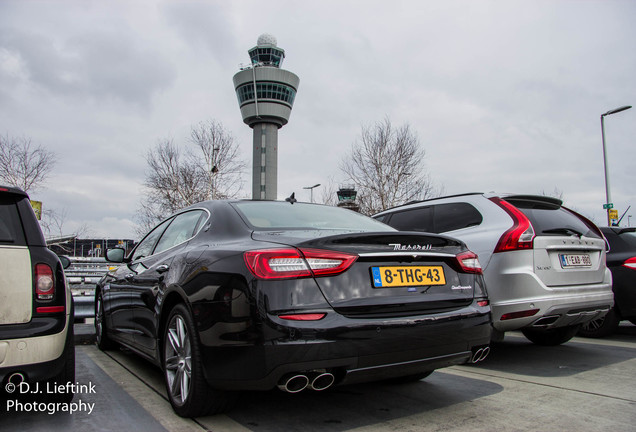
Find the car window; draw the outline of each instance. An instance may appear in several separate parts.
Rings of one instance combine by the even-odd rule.
[[[536,235],[576,235],[600,238],[598,234],[582,220],[573,213],[559,206],[538,201],[505,199],[527,216],[534,228]]]
[[[172,218],[165,221],[153,229],[139,244],[135,249],[133,253],[132,260],[133,262],[138,260],[144,257],[152,255],[156,242],[169,224],[174,218]]]
[[[632,251],[632,252],[636,253],[636,232],[630,231],[624,231],[619,234],[611,229],[604,228],[603,232],[607,239],[610,244],[610,252],[615,253]]]
[[[203,216],[207,214],[204,210],[194,210],[177,215],[172,222],[164,232],[155,249],[154,253],[159,253],[184,242],[188,240],[194,236],[196,228],[200,225],[200,221]]]
[[[441,233],[460,229],[482,224],[483,219],[482,215],[475,207],[470,204],[461,202],[449,203],[436,205],[434,209],[434,233]]]
[[[368,231],[394,231],[394,229],[371,218],[352,211],[336,207],[313,204],[301,203],[291,204],[282,202],[266,201],[245,201],[234,204],[248,224],[258,229],[322,229]]]
[[[459,203],[447,203],[423,207],[419,207],[394,213],[391,217],[388,223],[395,228],[402,230],[422,231],[436,233],[441,233],[460,229],[481,224],[483,220],[481,213],[469,203],[457,202]]]
[[[419,207],[394,213],[388,222],[391,226],[399,230],[412,231],[418,231],[433,232],[433,209],[432,205],[427,207]]]
[[[13,197],[8,196],[6,197],[0,197],[0,244],[7,244],[25,246],[26,242],[17,207],[17,200]]]

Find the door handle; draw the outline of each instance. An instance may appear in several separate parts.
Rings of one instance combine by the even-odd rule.
[[[164,273],[169,270],[169,266],[165,264],[162,264],[156,268],[156,271],[161,274]]]

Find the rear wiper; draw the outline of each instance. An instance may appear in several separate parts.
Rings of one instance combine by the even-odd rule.
[[[573,236],[581,237],[584,235],[583,234],[573,229],[567,228],[553,228],[555,229],[550,229],[542,231],[545,234],[563,234]]]

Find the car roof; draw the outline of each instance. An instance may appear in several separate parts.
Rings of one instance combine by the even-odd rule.
[[[467,193],[444,196],[421,200],[410,201],[410,202],[384,210],[376,214],[379,215],[385,212],[394,210],[402,207],[426,203],[430,203],[439,200],[469,196],[481,195],[487,198],[498,197],[504,199],[509,199],[531,201],[541,201],[560,206],[563,204],[562,200],[552,197],[541,195],[520,194],[508,193],[502,193],[490,192],[486,193],[482,192],[470,192],[472,193]]]
[[[636,232],[636,227],[599,227],[603,233],[613,232],[618,235],[622,234],[626,232]]]

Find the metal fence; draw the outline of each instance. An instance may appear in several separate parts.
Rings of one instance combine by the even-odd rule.
[[[71,266],[64,271],[73,297],[75,311],[74,313],[75,321],[82,321],[88,318],[94,317],[94,307],[95,291],[96,285],[103,275],[107,273],[111,265],[103,258],[87,257],[69,257],[71,261]]]

